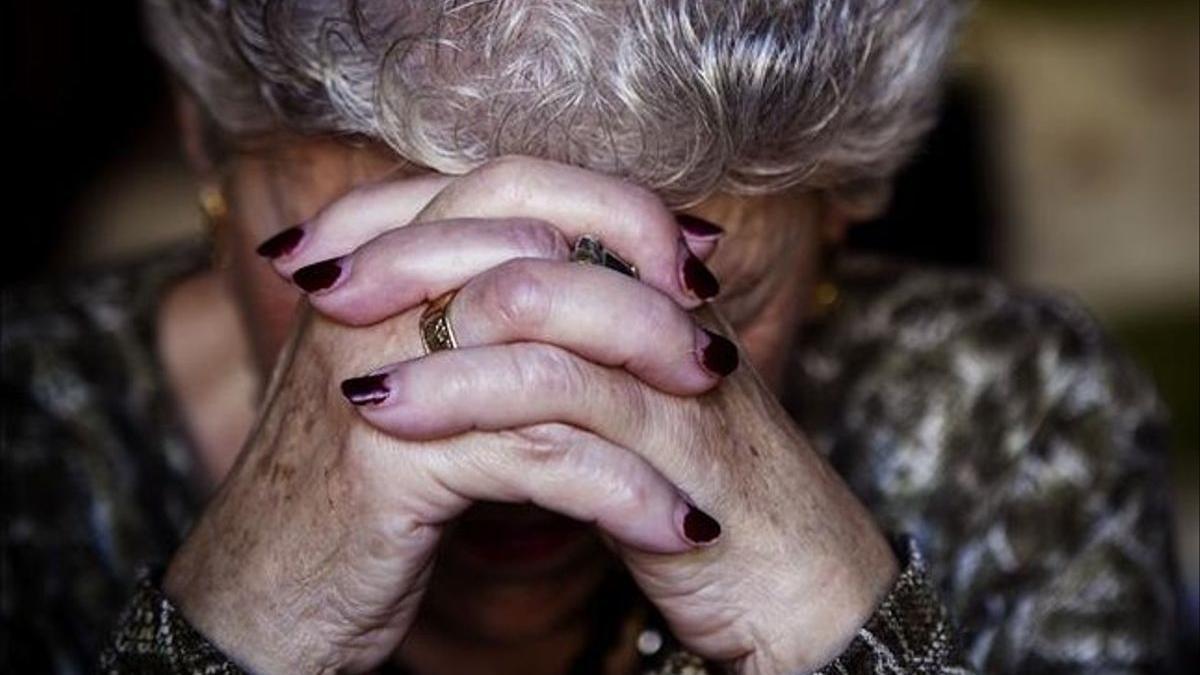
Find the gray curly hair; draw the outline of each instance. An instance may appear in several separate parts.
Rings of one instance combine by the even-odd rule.
[[[717,191],[756,195],[798,185],[833,190],[885,181],[913,150],[933,118],[943,63],[965,3],[955,0],[144,0],[150,40],[182,84],[192,92],[220,130],[240,137],[284,128],[304,133],[355,134],[381,140],[409,161],[455,175],[502,154],[534,155],[620,175],[655,190],[675,205],[693,202]]]

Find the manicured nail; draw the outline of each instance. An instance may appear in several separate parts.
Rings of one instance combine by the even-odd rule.
[[[710,221],[688,214],[678,214],[676,217],[678,223],[687,236],[698,239],[714,239],[724,235],[725,229]]]
[[[718,281],[708,268],[694,255],[689,252],[683,264],[682,274],[685,287],[698,298],[705,300],[715,297],[720,292],[720,286]]]
[[[256,250],[257,255],[270,259],[274,259],[288,254],[293,251],[304,237],[304,232],[299,226],[295,226],[276,234],[259,245]]]
[[[301,268],[294,273],[292,277],[295,284],[307,293],[311,293],[329,288],[338,280],[342,273],[341,260],[335,258],[306,266]]]
[[[717,539],[721,533],[720,524],[710,516],[694,506],[689,506],[689,510],[685,516],[683,523],[684,535],[692,542],[698,544],[707,544]]]
[[[739,364],[739,356],[738,351],[734,343],[723,336],[706,329],[702,329],[709,339],[708,343],[701,351],[699,359],[702,367],[711,373],[723,377],[728,375],[735,371]]]
[[[390,391],[386,384],[387,374],[376,374],[347,379],[341,383],[341,390],[344,396],[353,404],[357,406],[380,403],[388,397]]]

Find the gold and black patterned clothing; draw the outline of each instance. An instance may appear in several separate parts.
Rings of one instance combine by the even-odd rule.
[[[883,604],[826,673],[1173,673],[1178,619],[1167,482],[1165,417],[1151,386],[1074,304],[1020,291],[979,275],[915,270],[872,263],[847,266],[840,276],[840,302],[818,325],[806,327],[791,367],[785,400],[799,422],[888,531],[897,533],[902,574]],[[3,305],[3,534],[0,671],[86,673],[100,663],[104,672],[240,673],[184,620],[141,565],[166,561],[204,504],[197,464],[155,352],[156,309],[165,287],[205,264],[203,252],[189,248],[68,283],[6,290]],[[644,673],[710,673],[704,662],[670,646],[646,657]]]

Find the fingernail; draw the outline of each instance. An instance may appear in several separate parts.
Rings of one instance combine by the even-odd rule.
[[[340,259],[331,259],[302,267],[291,276],[295,284],[305,292],[310,293],[326,289],[332,286],[341,276],[342,270]]]
[[[716,296],[720,290],[719,282],[703,263],[694,255],[688,252],[682,267],[682,273],[684,285],[692,294],[701,299],[707,300]]]
[[[708,343],[701,351],[699,360],[704,369],[718,376],[724,377],[734,372],[739,364],[739,353],[733,342],[723,336],[706,329],[702,329],[709,339]]]
[[[710,516],[694,506],[689,506],[689,510],[685,516],[683,523],[684,535],[692,542],[698,544],[707,544],[717,539],[721,533],[720,524]]]
[[[357,406],[380,403],[388,397],[390,391],[386,384],[387,374],[373,374],[344,380],[341,384],[341,391],[348,401]]]
[[[689,214],[678,214],[676,217],[679,225],[686,235],[693,238],[702,239],[710,239],[717,238],[725,234],[725,229],[708,220]]]
[[[274,259],[288,254],[293,251],[303,238],[305,232],[298,226],[294,226],[276,234],[260,244],[256,250],[257,255],[270,259]]]

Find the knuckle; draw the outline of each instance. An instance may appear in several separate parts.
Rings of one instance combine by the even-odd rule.
[[[473,171],[470,175],[473,193],[484,192],[490,199],[516,207],[529,203],[532,199],[532,188],[530,178],[534,175],[537,161],[527,157],[512,155],[505,155],[492,160]]]
[[[653,483],[649,480],[643,462],[628,451],[610,447],[590,447],[583,451],[575,453],[573,457],[579,471],[604,487],[605,499],[608,511],[617,511],[613,515],[645,513],[645,507],[652,502]]]
[[[648,188],[639,184],[633,183],[622,183],[626,190],[627,198],[630,204],[636,208],[645,212],[660,216],[669,213],[667,208],[659,195]]]
[[[533,266],[524,261],[517,260],[507,262],[495,268],[488,274],[482,290],[483,307],[512,334],[535,332],[545,323],[549,314],[551,301],[550,290],[546,281],[533,271]]]
[[[526,173],[530,158],[507,155],[490,160],[478,166],[452,182],[427,204],[417,219],[424,223],[453,217],[476,216],[487,210],[482,205],[493,207],[498,204],[509,204],[528,190],[522,186],[522,175]]]
[[[547,422],[527,426],[507,432],[520,441],[533,445],[561,447],[576,444],[581,432],[566,424],[558,422]]]
[[[545,221],[534,219],[516,219],[510,222],[510,236],[515,250],[529,257],[542,257],[554,259],[567,258],[568,244],[560,230]]]
[[[617,516],[623,519],[638,518],[647,512],[652,501],[651,488],[646,481],[640,480],[631,481],[625,478],[615,481],[611,490],[613,502],[620,510]]]
[[[647,188],[637,184],[627,183],[622,186],[624,190],[624,197],[623,202],[631,218],[638,222],[659,224],[670,227],[672,232],[677,229],[673,215],[659,196]]]
[[[507,432],[512,449],[523,462],[542,465],[560,463],[568,456],[574,444],[570,428],[565,425],[557,423],[547,423]]]
[[[543,391],[554,400],[570,400],[576,398],[587,389],[588,376],[578,359],[563,349],[547,345],[532,345],[527,348],[513,351],[513,368],[520,386]]]
[[[527,169],[534,160],[528,157],[510,154],[497,157],[488,161],[472,171],[473,175],[492,180],[502,180],[518,175]]]

